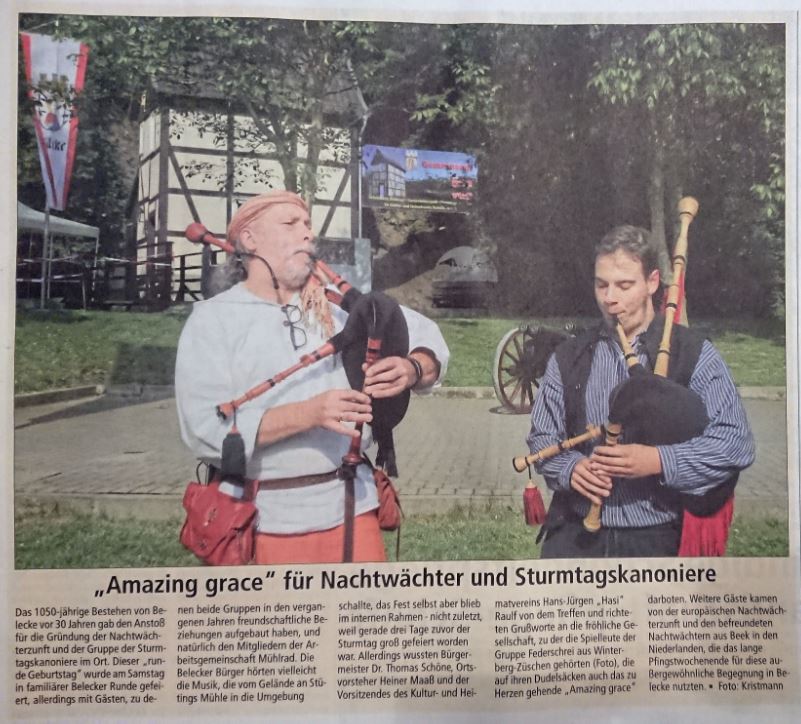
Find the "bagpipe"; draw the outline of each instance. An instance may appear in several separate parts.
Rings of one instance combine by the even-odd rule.
[[[298,362],[255,386],[237,398],[216,405],[217,415],[223,420],[234,418],[234,426],[223,444],[222,474],[244,477],[244,448],[236,437],[235,417],[237,409],[247,402],[263,394],[298,371],[340,352],[349,384],[355,389],[363,390],[365,369],[381,357],[396,356],[406,357],[409,352],[409,334],[405,318],[398,303],[384,293],[373,291],[364,294],[350,284],[318,258],[314,258],[314,269],[308,283],[322,285],[327,299],[349,313],[343,329],[318,348],[301,356]],[[376,464],[385,469],[389,475],[397,475],[393,430],[406,414],[410,398],[410,390],[405,390],[394,397],[372,400],[373,421],[371,426],[378,449]],[[251,258],[268,266],[276,291],[278,283],[269,262],[259,255],[237,249],[230,242],[214,237],[201,223],[192,223],[185,229],[185,237],[192,242],[216,246],[231,255]],[[343,470],[354,475],[355,467],[364,460],[361,450],[363,424],[358,423],[350,448],[343,458]],[[338,291],[327,288],[330,282]]]
[[[513,465],[516,472],[523,472],[533,464],[587,442],[603,438],[607,446],[616,445],[624,430],[626,443],[638,443],[651,446],[677,444],[701,435],[709,422],[703,401],[695,392],[667,377],[668,373],[674,324],[679,316],[683,302],[684,280],[687,262],[688,228],[698,211],[698,202],[689,196],[679,202],[680,231],[676,242],[672,264],[672,277],[665,306],[665,321],[652,373],[640,363],[619,323],[614,323],[627,364],[629,377],[615,388],[610,395],[608,419],[604,425],[589,425],[586,433],[567,439],[533,454],[514,458]],[[586,531],[597,532],[601,527],[601,506],[592,502],[589,512],[583,521]],[[531,508],[531,482],[526,492],[529,496],[527,511]],[[537,515],[537,524],[542,523],[544,516]]]

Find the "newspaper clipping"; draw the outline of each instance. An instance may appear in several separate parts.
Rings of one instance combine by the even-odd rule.
[[[227,569],[221,575],[182,570],[89,572],[77,591],[69,573],[21,573],[13,619],[13,704],[16,715],[49,716],[60,713],[165,715],[192,712],[230,712],[232,703],[243,713],[351,713],[520,712],[615,703],[660,706],[717,704],[745,708],[795,704],[798,661],[792,642],[795,637],[794,592],[782,584],[792,573],[783,561],[689,563],[637,562],[600,566],[573,562],[559,567],[530,563],[352,565]]]
[[[229,17],[186,8],[136,16],[128,8],[20,5],[6,32],[16,163],[4,162],[8,284],[5,324],[6,529],[3,551],[3,720],[151,720],[205,717],[391,721],[575,719],[588,713],[601,720],[797,721],[801,710],[797,340],[797,14],[542,15],[518,8],[405,13],[387,8],[271,10],[246,6]],[[691,393],[702,405],[700,427],[678,439],[656,438],[687,412],[678,396],[645,413],[656,433],[620,410],[625,382],[647,377]],[[321,304],[335,309],[330,327],[312,325],[301,296],[327,265],[334,268]],[[370,356],[385,303],[402,322],[403,351]],[[371,467],[379,462],[394,477],[401,510],[400,532],[379,532],[394,492]],[[352,382],[343,340],[359,315],[368,321]],[[190,514],[189,480],[229,501]],[[226,260],[219,244],[245,267],[244,281],[218,288]],[[384,434],[381,397],[411,400]],[[654,336],[655,375],[648,371],[650,326],[664,319],[668,346]],[[219,516],[226,516],[225,553],[210,551]],[[231,534],[232,503],[256,511]],[[350,279],[372,306],[347,306]],[[300,256],[306,270],[297,284],[290,272]],[[653,254],[631,241],[643,229]],[[246,542],[248,565],[230,565]],[[670,357],[671,372],[659,373],[659,354]]]

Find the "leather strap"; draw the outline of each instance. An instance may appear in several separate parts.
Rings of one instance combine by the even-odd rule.
[[[355,468],[348,469],[344,467],[330,472],[313,475],[257,481],[259,490],[278,490],[304,487],[324,483],[340,477],[344,479],[345,487],[343,562],[353,562],[354,535],[355,499]]]
[[[339,470],[334,470],[329,472],[311,475],[275,479],[261,480],[257,481],[260,490],[279,490],[305,487],[319,484],[333,480],[340,476]]]
[[[345,495],[344,520],[343,562],[353,562],[354,538],[355,497],[354,483],[355,474],[345,475]]]

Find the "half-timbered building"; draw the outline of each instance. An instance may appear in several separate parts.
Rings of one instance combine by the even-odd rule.
[[[206,263],[215,263],[210,249],[203,252],[184,238],[184,228],[194,221],[202,222],[214,235],[223,236],[236,207],[248,198],[274,188],[286,188],[281,156],[250,113],[246,102],[237,102],[198,82],[186,85],[164,83],[150,90],[143,103],[144,113],[140,126],[139,163],[134,218],[136,266],[135,295],[137,303],[152,309],[163,309],[172,302],[202,298],[201,273],[203,253]],[[370,285],[369,242],[357,239],[359,223],[358,144],[367,109],[356,82],[348,76],[336,80],[324,96],[323,115],[325,141],[316,167],[317,188],[312,208],[312,222],[323,258],[349,268],[359,287]],[[294,144],[297,165],[303,164],[308,150],[300,140]]]

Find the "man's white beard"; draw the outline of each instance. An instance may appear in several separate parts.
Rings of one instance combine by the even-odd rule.
[[[279,278],[279,282],[288,290],[295,292],[299,292],[305,285],[311,275],[311,271],[306,265],[293,270],[284,270],[284,274]]]

